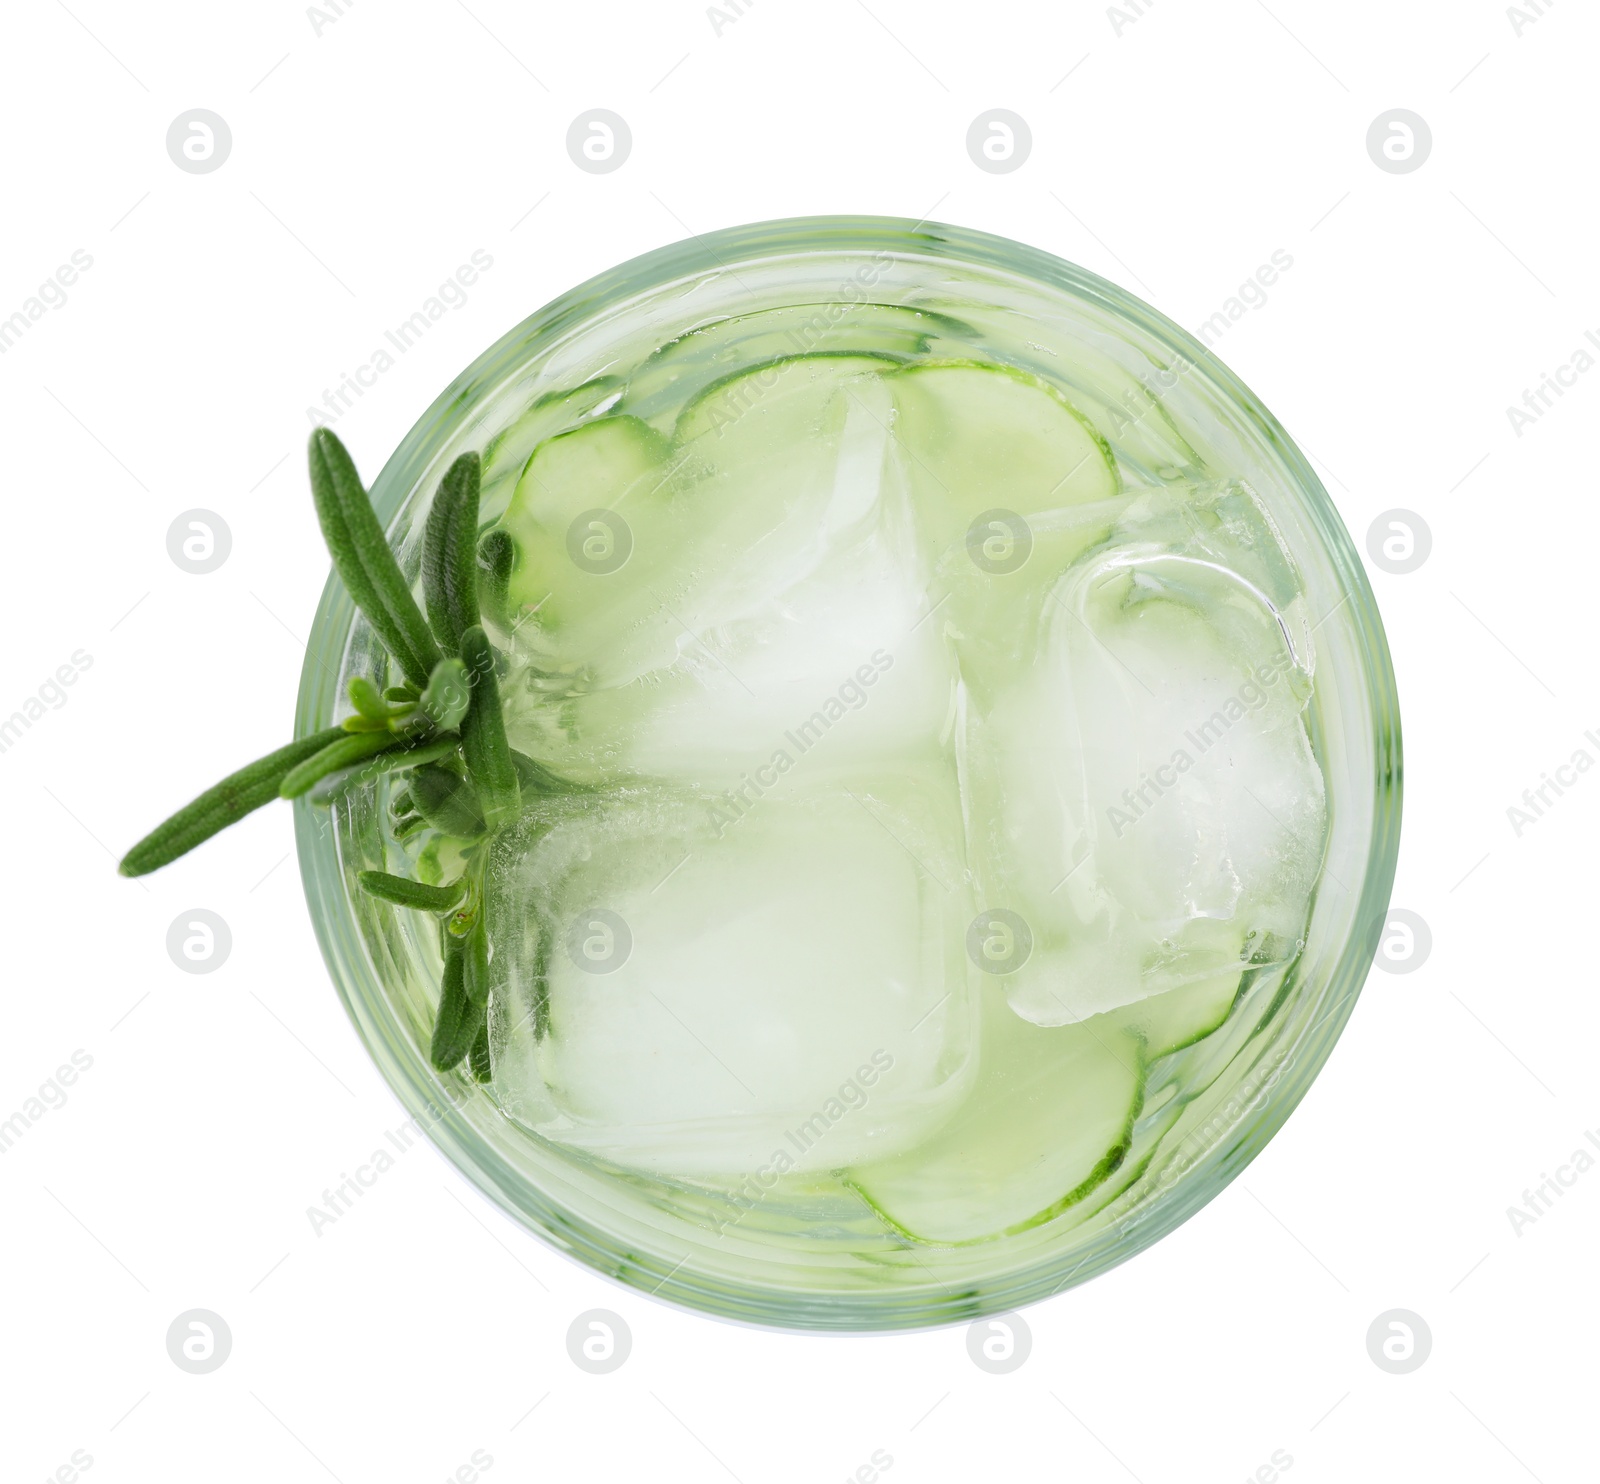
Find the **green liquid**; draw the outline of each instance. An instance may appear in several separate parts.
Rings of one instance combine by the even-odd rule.
[[[1114,373],[1108,364],[1052,365],[948,315],[887,305],[770,310],[677,339],[623,374],[540,399],[485,449],[485,506],[517,550],[494,641],[511,657],[502,685],[511,744],[568,785],[532,798],[490,863],[508,908],[493,945],[511,964],[490,1011],[494,1098],[509,1119],[708,1229],[859,1253],[964,1244],[1087,1219],[1125,1191],[1275,1002],[1302,945],[1327,833],[1326,788],[1305,722],[1314,688],[1312,634],[1294,567],[1254,491],[1205,466],[1162,403],[1184,366]],[[450,878],[464,843],[426,832],[393,845],[426,881]]]

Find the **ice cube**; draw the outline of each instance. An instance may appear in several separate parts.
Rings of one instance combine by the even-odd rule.
[[[785,495],[771,503],[786,512],[765,526],[746,522],[747,545],[736,545],[721,528],[690,552],[699,577],[670,609],[679,637],[670,658],[627,683],[541,700],[526,694],[510,708],[514,743],[571,776],[595,779],[619,773],[682,779],[725,788],[772,760],[780,750],[806,754],[813,774],[928,751],[950,736],[954,664],[930,612],[931,601],[901,468],[888,454],[891,407],[881,381],[858,374],[831,392],[835,432],[779,462],[744,456],[706,476],[720,482],[740,473],[743,499],[757,504],[772,494],[761,485],[780,478]]]
[[[520,840],[500,851],[495,870],[518,928],[506,945],[513,958],[495,1036],[495,1092],[510,1115],[552,1140],[637,1168],[705,1177],[835,1168],[906,1149],[950,1115],[974,1074],[974,1008],[962,938],[971,910],[958,859],[953,778],[861,780],[850,789],[778,787],[730,820],[714,796],[657,787],[623,789],[527,817]]]
[[[1050,594],[1038,664],[1018,675],[987,712],[970,718],[965,756],[980,874],[994,906],[1010,906],[1030,925],[1034,950],[1007,981],[1014,1008],[1038,1025],[1066,1024],[1283,949],[1299,932],[1321,857],[1326,818],[1323,783],[1302,718],[1310,687],[1303,655],[1290,647],[1287,626],[1264,594],[1211,554],[1130,542],[1112,545],[1077,565]]]

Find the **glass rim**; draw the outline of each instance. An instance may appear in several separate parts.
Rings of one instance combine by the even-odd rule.
[[[416,1047],[384,1023],[382,986],[350,909],[332,828],[305,798],[295,806],[298,855],[308,906],[329,973],[363,1044],[402,1105],[453,1165],[510,1217],[554,1249],[630,1289],[705,1317],[799,1332],[879,1333],[956,1324],[1041,1300],[1063,1290],[1081,1267],[1089,1278],[1135,1255],[1180,1225],[1228,1186],[1282,1127],[1326,1062],[1357,1001],[1378,945],[1377,929],[1388,907],[1398,855],[1402,794],[1400,716],[1392,663],[1372,589],[1348,532],[1310,462],[1259,398],[1200,340],[1130,292],[1051,253],[974,229],[886,216],[829,215],[786,218],[730,227],[655,249],[607,269],[545,304],[498,339],[453,380],[413,425],[370,486],[380,523],[388,529],[465,420],[492,401],[510,380],[592,318],[688,277],[784,257],[877,252],[975,265],[1047,286],[1132,324],[1177,356],[1252,428],[1292,486],[1348,601],[1373,726],[1373,812],[1365,865],[1348,932],[1317,1002],[1324,1012],[1310,1031],[1298,1030],[1287,1072],[1161,1193],[1135,1235],[1093,1247],[1064,1274],[1071,1252],[1008,1272],[996,1287],[940,1310],[920,1289],[822,1293],[680,1272],[610,1237],[604,1228],[576,1216],[486,1144]],[[295,716],[297,738],[329,724],[334,697],[327,675],[342,659],[356,609],[331,572],[313,620]]]

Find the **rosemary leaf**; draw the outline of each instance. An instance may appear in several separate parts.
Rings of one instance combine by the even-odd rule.
[[[439,644],[449,654],[458,653],[462,631],[478,622],[476,541],[480,480],[480,459],[475,452],[462,454],[450,467],[438,488],[425,528],[422,556],[422,583],[429,621]]]
[[[373,781],[385,773],[443,759],[456,752],[460,744],[459,736],[449,735],[407,747],[397,747],[392,750],[379,753],[363,764],[322,778],[310,792],[312,803],[326,804],[347,790]]]
[[[477,1033],[477,1008],[468,1000],[464,981],[465,959],[461,946],[447,942],[440,991],[440,1000],[429,1055],[433,1067],[442,1073],[453,1069],[467,1053]]]
[[[494,653],[481,626],[475,624],[462,632],[461,656],[472,675],[471,705],[461,727],[462,747],[468,770],[489,827],[494,829],[514,821],[520,813],[520,793],[518,777],[507,740],[494,665]]]
[[[480,1084],[489,1084],[492,1080],[492,1065],[490,1053],[487,1019],[486,1019],[473,1042],[469,1054],[469,1064],[471,1075],[474,1081]]]
[[[340,725],[343,731],[348,734],[362,734],[392,731],[388,717],[382,719],[370,717],[357,712],[345,717]]]
[[[514,542],[506,531],[497,529],[489,532],[479,541],[477,549],[478,585],[481,612],[503,629],[509,629],[509,584],[515,551]]]
[[[393,904],[431,912],[447,912],[455,907],[465,892],[465,881],[461,880],[439,887],[431,886],[403,877],[379,871],[369,870],[358,873],[359,885],[370,894]]]
[[[525,797],[532,795],[552,795],[573,790],[578,786],[555,775],[522,752],[512,749],[511,756],[513,766],[518,778],[521,794]]]
[[[434,667],[427,686],[420,697],[419,704],[426,717],[440,730],[453,730],[459,727],[467,712],[470,702],[470,677],[461,659],[451,656],[443,659]]]
[[[490,987],[490,965],[488,936],[482,916],[465,940],[465,986],[469,997],[476,1005],[486,1005],[489,999]]]
[[[394,713],[371,681],[364,677],[354,676],[348,683],[347,690],[350,700],[358,715],[370,720],[386,723]]]
[[[480,834],[484,827],[484,815],[471,784],[457,773],[436,764],[426,764],[416,769],[409,782],[413,808],[436,828],[449,835],[466,838]]]
[[[354,601],[361,608],[411,684],[421,688],[441,655],[404,579],[347,450],[329,428],[317,428],[310,438],[310,468],[313,497],[335,567]]]
[[[307,792],[322,778],[382,751],[403,745],[388,731],[352,734],[340,730],[339,738],[290,769],[281,779],[278,793],[285,798],[296,798]]]
[[[282,780],[296,767],[346,736],[340,728],[330,728],[288,744],[226,777],[180,809],[129,850],[118,866],[120,874],[130,877],[141,876],[166,865],[247,814],[278,797]]]

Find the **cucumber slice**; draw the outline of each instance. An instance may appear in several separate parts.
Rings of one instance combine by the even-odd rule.
[[[617,408],[649,420],[670,424],[671,412],[710,383],[772,361],[819,353],[853,352],[862,347],[897,359],[923,355],[936,339],[971,337],[970,328],[944,315],[907,306],[838,302],[787,306],[715,321],[687,332],[659,348],[631,377],[627,394]]]
[[[515,420],[489,440],[482,453],[481,480],[483,508],[488,511],[491,488],[506,480],[513,487],[536,447],[547,439],[574,427],[610,397],[616,396],[623,384],[619,377],[603,376],[586,382],[575,388],[552,391],[538,398]]]
[[[670,444],[646,424],[628,416],[607,416],[543,441],[528,460],[499,528],[510,534],[516,550],[506,591],[512,613],[534,616],[531,626],[557,653],[568,648],[561,637],[598,624],[642,590],[636,572],[619,582],[616,574],[645,547],[639,565],[650,567],[649,534],[659,522],[670,472]],[[576,530],[577,518],[590,510],[620,517],[622,523],[602,519],[588,523],[592,530]]]
[[[1237,1001],[1243,970],[1242,966],[1158,993],[1121,1010],[1092,1018],[1090,1024],[1118,1025],[1144,1042],[1146,1059],[1152,1061],[1171,1054],[1206,1037],[1221,1027]]]
[[[990,510],[1003,509],[1023,516],[1111,499],[1120,489],[1115,463],[1108,445],[1057,389],[1036,375],[1005,365],[951,360],[910,365],[886,378],[897,404],[896,436],[906,450],[920,509],[930,515],[937,552],[963,539],[974,518]]]
[[[526,464],[504,522],[509,526],[528,520],[564,535],[569,522],[582,512],[595,507],[613,509],[643,481],[666,465],[671,451],[665,440],[646,424],[630,416],[611,415],[557,435],[541,443]]]
[[[829,434],[843,424],[846,406],[839,394],[848,392],[851,383],[867,375],[896,371],[903,363],[891,355],[870,353],[820,352],[775,359],[721,378],[704,387],[682,410],[674,429],[679,446],[693,445],[726,472],[731,468],[731,453],[779,467],[795,458],[798,440]]]
[[[702,665],[729,637],[725,630],[768,608],[774,593],[786,589],[822,560],[835,533],[875,510],[893,410],[878,373],[901,364],[884,356],[823,355],[782,359],[716,382],[683,410],[674,442],[632,414],[612,413],[542,442],[529,459],[501,525],[516,547],[506,597],[519,623],[517,647],[542,674],[566,677],[590,698],[679,665],[688,652]],[[585,562],[591,538],[602,560]],[[628,546],[619,566],[603,559]],[[636,700],[623,707],[638,720]]]
[[[1148,996],[1092,1019],[1121,1027],[1145,1042],[1147,1062],[1180,1050],[1217,1030],[1227,1018],[1238,996],[1250,949],[1260,947],[1260,933],[1248,934],[1236,920],[1195,917],[1161,940],[1144,961],[1141,978],[1151,991]]]
[[[1176,389],[1192,365],[1179,359],[1170,364],[1150,360],[1136,371],[1084,346],[1082,362],[1062,371],[1062,390],[1078,412],[1115,446],[1120,467],[1138,484],[1164,484],[1178,474],[1197,470],[1202,462],[1169,415],[1164,398]],[[1048,365],[1034,368],[1049,378],[1053,369]]]
[[[1123,1163],[1141,1104],[1145,1065],[1139,1039],[1114,1027],[1083,1024],[1042,1029],[1021,1020],[1005,1005],[1004,994],[987,988],[977,1085],[954,1118],[928,1141],[903,1156],[846,1171],[845,1179],[895,1231],[912,1241],[949,1246],[981,1242],[1024,1231],[1053,1220],[1102,1185]]]

